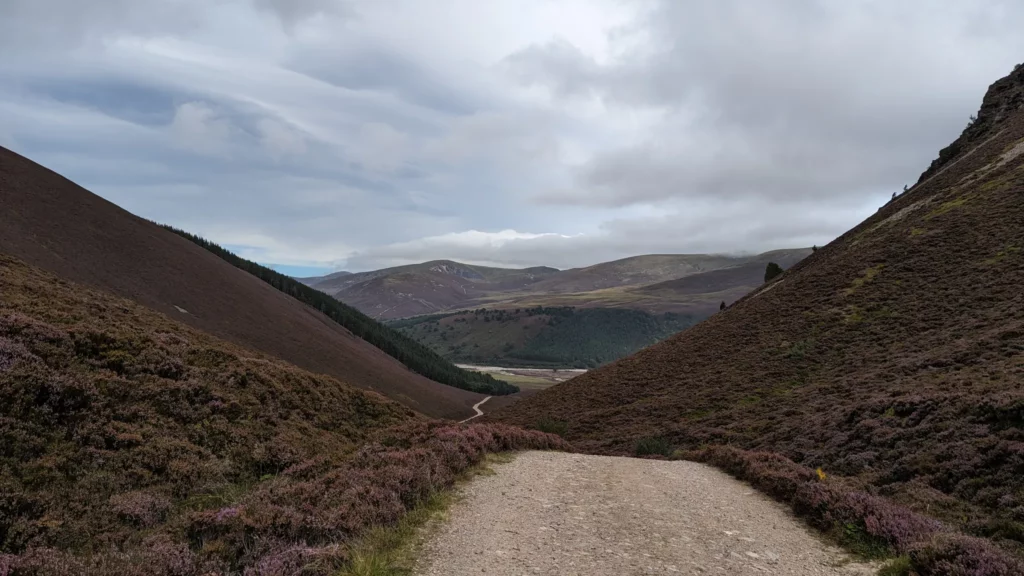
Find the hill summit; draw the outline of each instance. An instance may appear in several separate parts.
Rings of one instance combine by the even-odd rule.
[[[767,452],[902,504],[1018,551],[1024,549],[1024,287],[1024,69],[1020,68],[991,86],[975,119],[952,145],[944,149],[916,184],[859,225],[719,314],[657,345],[511,405],[493,417],[517,424],[556,427],[577,447],[595,453],[666,453],[724,446]]]

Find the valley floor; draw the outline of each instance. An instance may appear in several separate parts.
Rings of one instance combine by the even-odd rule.
[[[478,574],[505,576],[528,574],[550,575],[745,574],[781,574],[797,576],[849,576],[874,574],[878,567],[853,562],[844,552],[824,542],[779,504],[720,471],[698,463],[584,455],[554,452],[525,452],[507,464],[495,466],[496,474],[478,478],[465,487],[461,501],[454,506],[443,525],[428,537],[416,575],[423,576]]]
[[[456,364],[460,368],[489,374],[496,378],[518,386],[522,390],[539,390],[544,389],[587,372],[585,369],[564,368],[560,369],[544,368],[528,368],[474,365],[470,364]]]

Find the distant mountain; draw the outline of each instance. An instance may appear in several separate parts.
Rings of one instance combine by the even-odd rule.
[[[729,266],[745,261],[743,257],[701,254],[655,254],[636,256],[603,263],[587,267],[566,270],[534,286],[536,292],[554,294],[587,292],[597,290],[629,286],[640,286],[678,278],[692,274]]]
[[[327,275],[312,277],[297,278],[295,279],[309,286],[313,287],[322,282],[325,282],[353,274],[351,272],[343,271],[338,271]]]
[[[353,274],[339,273],[315,279],[302,279],[303,282],[333,296],[375,318],[388,319],[428,314],[467,307],[493,296],[520,291],[558,272],[556,268],[538,267],[519,269],[509,269],[469,265],[447,259]]]
[[[130,299],[225,340],[275,356],[304,369],[333,376],[349,384],[382,393],[430,416],[459,418],[474,414],[470,407],[484,396],[435,382],[419,374],[309,306],[228,263],[202,247],[122,209],[53,172],[7,149],[0,148],[0,252],[69,280],[104,290]]]
[[[707,314],[723,300],[734,301],[761,283],[751,281],[759,265],[763,274],[765,264],[772,259],[784,267],[791,266],[810,253],[809,248],[775,251],[753,256],[682,254],[645,255],[564,271],[548,267],[509,269],[469,265],[449,260],[441,260],[352,274],[337,273],[323,277],[300,279],[373,317],[386,320],[478,308],[506,309],[536,307],[628,308],[658,313]],[[635,289],[706,273],[726,269],[708,292],[676,291],[670,283],[647,291]]]

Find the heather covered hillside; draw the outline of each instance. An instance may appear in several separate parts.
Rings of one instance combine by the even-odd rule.
[[[65,279],[117,294],[237,345],[259,350],[309,371],[326,374],[356,386],[380,392],[430,417],[464,418],[473,414],[471,407],[485,396],[432,380],[425,373],[471,389],[474,384],[490,384],[460,370],[415,342],[408,341],[324,296],[324,304],[334,303],[335,309],[313,308],[319,301],[300,301],[301,293],[283,293],[273,281],[285,278],[281,275],[260,281],[258,266],[249,274],[204,247],[128,212],[59,175],[11,151],[0,148],[0,251]]]
[[[488,451],[562,446],[556,438],[499,425],[461,426],[427,419],[376,393],[359,390],[331,377],[307,372],[271,357],[217,339],[132,302],[63,280],[0,254],[0,484],[0,574],[53,575],[185,575],[236,573],[271,575],[334,573],[348,561],[349,545],[371,526],[393,524],[432,492],[450,485],[457,473],[476,462]]]
[[[482,394],[504,395],[516,393],[519,389],[505,382],[497,380],[490,375],[461,369],[430,348],[371,318],[357,310],[314,288],[267,267],[240,257],[215,243],[185,231],[168,226],[162,227],[208,250],[231,264],[265,282],[279,291],[319,311],[349,331],[383,351],[417,373],[444,384]]]
[[[976,119],[912,187],[862,223],[732,306],[692,328],[636,354],[515,403],[492,418],[525,425],[557,426],[576,447],[596,453],[699,453],[747,478],[767,477],[764,464],[742,464],[706,449],[723,446],[768,452],[767,462],[780,455],[824,476],[906,506],[1019,553],[1024,551],[1024,258],[1024,68],[990,86]],[[904,541],[921,532],[897,522],[883,529],[877,516],[862,530],[906,529]],[[828,510],[827,497],[802,501],[803,512],[814,515]],[[785,483],[763,481],[760,486],[785,499],[795,498]]]

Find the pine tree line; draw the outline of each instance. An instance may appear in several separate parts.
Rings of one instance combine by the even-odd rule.
[[[229,263],[255,276],[280,291],[321,312],[351,332],[394,358],[416,373],[438,382],[458,388],[491,395],[506,395],[520,391],[517,387],[487,374],[461,369],[424,345],[390,327],[386,326],[330,296],[277,271],[240,257],[215,243],[198,236],[168,225],[158,224],[162,227],[208,250]]]

